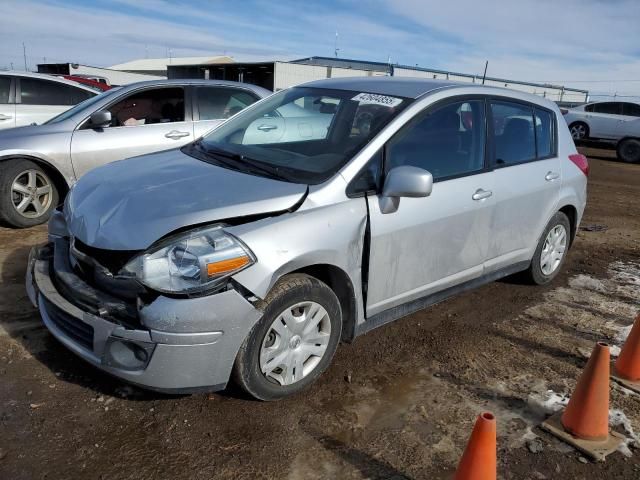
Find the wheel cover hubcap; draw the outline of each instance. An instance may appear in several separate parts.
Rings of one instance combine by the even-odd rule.
[[[331,334],[331,323],[328,313],[320,304],[310,301],[298,303],[286,309],[278,315],[269,328],[261,346],[259,362],[261,371],[268,380],[283,386],[290,385],[299,381],[311,373],[319,364],[326,352]]]
[[[28,218],[36,218],[42,216],[49,208],[53,200],[51,180],[42,172],[34,169],[29,169],[18,174],[14,179],[11,186],[11,190],[12,204],[15,210],[22,216]]]
[[[563,225],[557,225],[550,230],[545,240],[540,257],[540,265],[542,273],[547,276],[553,273],[559,266],[566,252],[567,240],[567,231]]]
[[[576,139],[580,139],[584,137],[586,133],[585,129],[583,125],[576,125],[571,128],[571,133],[573,138]]]

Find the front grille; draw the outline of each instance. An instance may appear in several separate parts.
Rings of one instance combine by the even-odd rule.
[[[78,251],[93,259],[108,270],[115,275],[136,255],[141,252],[134,250],[108,250],[92,247],[85,244],[76,238],[73,238],[73,245]]]
[[[43,298],[47,314],[50,320],[68,337],[88,350],[93,351],[93,344],[94,330],[92,326],[68,314],[60,309],[52,303]]]

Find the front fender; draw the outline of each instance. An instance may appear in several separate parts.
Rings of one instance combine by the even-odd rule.
[[[353,286],[357,305],[356,319],[359,323],[364,317],[361,274],[364,237],[367,219],[365,198],[354,198],[340,203],[303,210],[225,229],[238,237],[250,248],[257,258],[256,264],[232,277],[259,298],[264,298],[279,278],[288,273],[307,267],[320,264],[327,264],[338,268],[347,274]]]

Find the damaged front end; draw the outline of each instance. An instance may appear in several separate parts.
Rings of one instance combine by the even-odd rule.
[[[44,323],[54,336],[76,354],[106,372],[146,388],[168,392],[183,392],[222,389],[227,383],[237,351],[246,333],[260,317],[260,312],[245,298],[246,294],[228,282],[219,284],[204,297],[161,295],[145,286],[134,276],[126,274],[125,266],[142,252],[104,250],[88,246],[68,234],[62,212],[56,211],[50,223],[49,243],[32,249],[27,276],[27,290],[32,301],[40,310]]]

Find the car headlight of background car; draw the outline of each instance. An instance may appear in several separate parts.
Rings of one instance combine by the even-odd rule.
[[[141,283],[150,288],[164,293],[196,293],[216,287],[228,277],[255,263],[256,259],[252,252],[235,237],[224,231],[222,226],[216,225],[183,233],[170,238],[131,260],[123,269],[124,273],[134,275]]]

